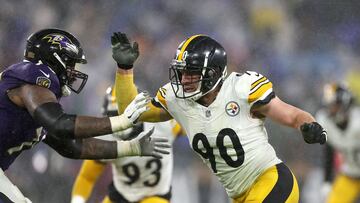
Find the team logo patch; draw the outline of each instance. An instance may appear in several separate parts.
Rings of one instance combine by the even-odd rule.
[[[230,116],[235,116],[239,113],[240,109],[239,105],[235,102],[233,101],[231,101],[227,103],[225,109],[226,113]]]
[[[36,83],[37,85],[47,88],[49,88],[51,84],[51,80],[49,78],[41,76],[39,76],[38,78],[37,76]]]

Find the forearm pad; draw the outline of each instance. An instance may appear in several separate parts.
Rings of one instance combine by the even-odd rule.
[[[50,133],[55,135],[59,137],[72,138],[74,138],[75,130],[75,125],[76,115],[70,115],[65,113],[62,108],[60,104],[55,102],[49,102],[41,105],[35,109],[33,118],[36,122],[42,126]]]
[[[55,150],[61,155],[68,158],[75,159],[79,159],[81,158],[83,143],[81,139],[62,139],[55,136],[56,135],[47,134],[45,139],[44,142],[49,145],[49,146]]]

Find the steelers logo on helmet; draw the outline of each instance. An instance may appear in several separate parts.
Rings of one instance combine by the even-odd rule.
[[[235,102],[233,101],[231,101],[227,103],[225,109],[226,113],[230,116],[235,116],[239,113],[240,109],[239,105]]]

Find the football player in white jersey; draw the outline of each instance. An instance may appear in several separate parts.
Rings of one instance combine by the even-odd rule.
[[[325,163],[325,180],[326,182],[323,190],[330,185],[334,168],[332,163],[334,152],[340,153],[343,161],[341,165],[339,173],[334,181],[326,202],[331,203],[336,203],[340,202],[345,203],[350,203],[355,202],[360,195],[360,127],[359,123],[360,117],[360,108],[354,104],[354,98],[352,94],[345,85],[338,83],[326,84],[324,87],[324,100],[325,108],[319,110],[316,116],[318,122],[322,124],[323,127],[327,129],[328,135],[328,142],[326,156],[327,163]]]
[[[77,177],[73,187],[71,203],[85,203],[88,199],[97,180],[105,170],[107,163],[111,163],[113,177],[112,182],[109,186],[108,196],[104,198],[103,203],[132,203],[136,202],[141,203],[169,203],[171,196],[171,184],[173,165],[173,158],[172,151],[170,148],[170,155],[163,156],[162,159],[142,157],[126,157],[119,159],[99,161],[95,160],[88,160],[84,161],[81,169]],[[167,138],[171,144],[177,136],[182,134],[181,127],[173,120],[156,123],[142,123],[134,126],[134,127],[123,132],[105,136],[103,139],[110,140],[129,140],[137,136],[138,134],[155,126],[155,130],[152,137]],[[103,107],[103,112],[104,116],[113,116],[118,115],[117,106],[115,99],[115,93],[110,86],[106,94]]]
[[[309,113],[281,101],[274,93],[271,82],[265,77],[259,73],[248,71],[243,74],[233,72],[226,78],[227,59],[225,50],[218,42],[206,35],[194,35],[182,42],[179,46],[170,67],[170,82],[159,89],[158,93],[148,106],[150,110],[142,115],[138,120],[145,121],[163,121],[172,118],[178,121],[185,131],[192,147],[219,179],[234,203],[243,202],[298,202],[299,194],[297,182],[293,174],[278,158],[273,148],[268,141],[268,136],[264,124],[264,119],[268,117],[282,124],[300,130],[307,143],[319,143],[324,144],[326,140],[326,132]],[[118,106],[123,109],[137,93],[133,80],[133,64],[139,54],[137,43],[131,44],[124,33],[117,32],[111,37],[113,56],[118,65],[116,77],[116,90]]]

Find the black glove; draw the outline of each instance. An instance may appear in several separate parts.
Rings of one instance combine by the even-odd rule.
[[[305,123],[302,125],[300,127],[301,132],[306,143],[310,144],[317,143],[324,144],[327,140],[327,133],[320,124],[316,122],[311,122],[313,123]]]
[[[119,68],[127,70],[132,68],[133,67],[133,63],[135,62],[139,55],[138,43],[134,42],[132,46],[131,45],[125,33],[117,32],[115,32],[111,37],[112,51],[112,55],[113,59],[117,62]]]

